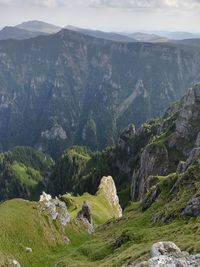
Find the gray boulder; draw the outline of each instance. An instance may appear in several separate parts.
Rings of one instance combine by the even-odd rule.
[[[200,216],[200,197],[192,197],[188,202],[185,208],[182,213],[184,215],[189,216],[196,217]]]

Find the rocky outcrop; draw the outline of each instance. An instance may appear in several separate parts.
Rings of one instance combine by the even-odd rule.
[[[196,256],[190,255],[188,253],[180,250],[174,243],[170,242],[158,242],[152,246],[150,256],[152,257],[147,261],[143,262],[139,264],[129,265],[129,267],[196,267],[200,266],[200,254],[194,255]]]
[[[122,209],[119,203],[119,199],[117,193],[114,181],[112,177],[110,176],[103,176],[101,180],[97,194],[101,194],[105,197],[109,204],[113,209],[114,214],[115,218],[119,218],[122,217]]]
[[[151,144],[147,146],[146,147],[141,155],[140,164],[140,168],[135,170],[134,171],[132,181],[131,191],[132,199],[137,200],[137,199],[141,200],[144,198],[145,194],[155,182],[153,183],[152,178],[152,176],[159,175],[166,175],[168,171],[168,152],[165,146],[161,144]]]
[[[71,218],[71,217],[67,209],[65,202],[59,200],[58,198],[52,199],[51,196],[43,192],[43,193],[40,197],[40,202],[42,209],[42,211],[46,211],[48,214],[50,219],[53,220],[59,220],[62,226],[66,226],[66,224],[70,222]]]
[[[86,201],[84,201],[82,207],[82,208],[78,213],[76,218],[79,220],[83,221],[83,222],[86,226],[89,234],[90,232],[90,234],[94,231],[94,227],[92,218],[92,214],[91,209],[89,205]]]
[[[184,215],[194,217],[199,217],[200,215],[200,197],[192,197],[188,202],[185,208],[182,213]]]

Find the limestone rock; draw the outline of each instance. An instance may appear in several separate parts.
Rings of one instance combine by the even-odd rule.
[[[90,234],[94,231],[94,227],[92,217],[91,210],[88,203],[84,201],[82,207],[82,209],[78,212],[77,217],[77,219],[83,221],[83,222],[86,226],[89,234]]]
[[[113,209],[114,213],[116,218],[118,218],[122,217],[122,209],[119,203],[119,199],[117,193],[115,184],[113,178],[110,176],[103,176],[101,180],[97,194],[100,192],[104,195]]]
[[[54,220],[58,219],[63,227],[64,226],[71,220],[71,217],[68,211],[67,210],[66,204],[62,201],[61,202],[58,198],[52,199],[52,197],[44,192],[43,193],[40,197],[40,202],[42,206],[44,211],[46,210],[48,212],[49,216],[52,220]]]
[[[196,267],[200,266],[200,254],[194,255],[189,255],[189,253],[182,251],[172,242],[166,241],[168,242],[160,242],[153,244],[152,248],[151,249],[151,258],[147,261],[137,264],[130,265],[127,267]]]
[[[143,200],[146,192],[150,189],[151,185],[150,178],[148,183],[148,179],[152,174],[153,176],[160,175],[166,175],[168,171],[168,152],[165,146],[164,145],[150,144],[144,150],[141,156],[140,163],[140,168],[134,171],[132,180],[131,193],[132,199],[138,200]]]
[[[181,251],[173,242],[165,241],[167,242],[160,242],[153,244],[152,248],[151,249],[150,254],[152,258],[157,256],[164,255],[172,254],[173,255],[179,255],[180,257]]]
[[[195,217],[199,217],[200,215],[200,197],[192,197],[188,202],[185,208],[182,213],[183,215]]]
[[[9,264],[15,267],[21,267],[21,265],[18,261],[14,259],[10,259],[9,262]]]
[[[32,253],[32,248],[28,247],[26,247],[25,250],[27,253]]]

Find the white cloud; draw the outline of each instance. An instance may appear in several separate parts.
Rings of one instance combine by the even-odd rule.
[[[75,6],[84,7],[102,7],[107,8],[105,7],[112,8],[142,9],[153,8],[189,8],[200,7],[200,1],[198,0],[26,0],[26,2],[23,0],[0,0],[0,4],[7,5],[15,5],[19,4],[29,6],[27,5],[45,6],[49,7],[64,6],[77,7]]]

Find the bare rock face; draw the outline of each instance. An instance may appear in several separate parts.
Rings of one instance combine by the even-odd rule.
[[[99,193],[104,194],[104,195],[108,201],[110,205],[113,209],[113,211],[116,219],[122,217],[122,209],[119,203],[119,199],[117,193],[115,184],[113,178],[110,176],[103,176],[101,180],[97,194]]]
[[[200,254],[194,255],[196,256],[190,255],[189,254],[189,253],[182,251],[172,242],[166,241],[168,242],[159,242],[154,244],[151,249],[151,258],[147,261],[137,264],[130,265],[127,267],[196,267],[200,266]]]
[[[148,190],[151,185],[150,178],[153,174],[154,176],[159,175],[166,175],[168,170],[168,152],[165,146],[163,145],[149,144],[144,150],[141,156],[140,163],[140,168],[135,170],[133,174],[131,190],[132,199],[139,200],[143,200],[145,194]]]
[[[43,210],[48,212],[49,216],[52,220],[54,220],[58,219],[60,222],[62,226],[66,226],[66,224],[70,222],[71,218],[71,217],[67,210],[66,204],[62,201],[61,201],[57,198],[53,199],[52,200],[51,195],[49,195],[44,192],[43,193],[40,197],[40,202],[43,208]]]
[[[198,124],[200,113],[199,103],[200,101],[200,88],[199,84],[198,84],[191,89],[190,89],[186,95],[182,98],[181,103],[182,103],[180,108],[179,113],[175,122],[175,131],[172,135],[170,139],[169,146],[172,147],[176,147],[177,150],[188,156],[191,151],[191,147],[185,146],[185,144],[191,143],[193,147],[196,146],[198,147],[200,138],[199,133],[199,124]],[[195,141],[196,139],[196,143],[195,145]]]

